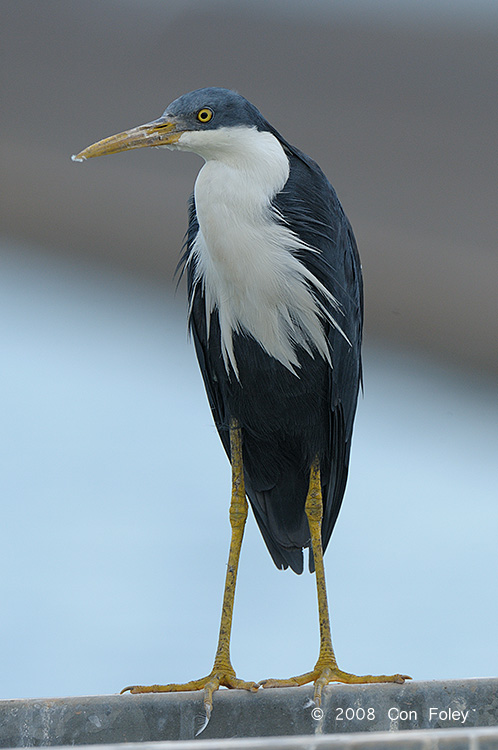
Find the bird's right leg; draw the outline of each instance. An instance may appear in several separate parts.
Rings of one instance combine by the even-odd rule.
[[[410,677],[402,674],[386,675],[357,675],[345,672],[338,667],[332,644],[330,623],[325,580],[325,576],[321,535],[321,527],[323,516],[323,504],[319,462],[317,457],[311,466],[308,492],[305,505],[305,511],[308,521],[315,564],[320,634],[320,647],[318,659],[312,671],[287,679],[266,679],[259,684],[266,688],[302,686],[310,682],[314,682],[314,702],[320,707],[322,688],[330,682],[339,682],[348,684],[371,683],[382,683],[386,682],[401,684]]]
[[[174,692],[204,690],[204,704],[208,721],[212,710],[212,695],[220,686],[243,689],[254,691],[258,689],[257,683],[244,681],[236,677],[230,658],[230,643],[234,598],[240,553],[248,509],[244,483],[241,430],[236,420],[232,420],[230,426],[230,441],[232,472],[232,488],[230,508],[231,540],[227,569],[217,650],[212,671],[205,677],[182,684],[175,684],[141,686],[137,685],[124,688],[121,692],[129,691],[133,693],[166,692]]]

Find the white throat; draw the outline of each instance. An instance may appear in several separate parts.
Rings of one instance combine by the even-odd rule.
[[[323,317],[330,318],[313,293],[313,288],[320,291],[337,310],[337,303],[322,285],[291,252],[299,248],[316,253],[280,221],[271,205],[272,198],[284,187],[289,175],[289,161],[278,139],[270,133],[247,127],[233,127],[184,133],[177,143],[177,148],[194,151],[206,160],[195,182],[195,202],[199,228],[193,247],[197,270],[195,282],[203,285],[206,303],[206,319],[208,332],[212,312],[217,307],[220,323],[223,355],[227,372],[229,362],[238,376],[238,370],[233,349],[233,332],[244,332],[249,334],[272,356],[293,372],[299,367],[296,351],[297,344],[311,352],[311,344],[330,363],[330,355],[322,324]]]

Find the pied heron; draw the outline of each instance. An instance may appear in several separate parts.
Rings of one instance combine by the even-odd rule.
[[[209,719],[213,692],[221,686],[249,689],[314,684],[314,700],[319,706],[323,686],[332,681],[348,683],[404,682],[406,675],[353,675],[338,668],[332,646],[323,557],[340,509],[346,485],[354,417],[361,378],[361,347],[363,306],[361,267],[353,230],[329,181],[315,162],[284,139],[250,102],[234,91],[213,87],[193,91],[173,101],[159,119],[97,142],[71,158],[76,161],[142,147],[157,147],[194,152],[204,159],[190,203],[186,250],[182,260],[187,275],[190,329],[216,427],[232,467],[230,518],[232,532],[217,652],[211,674],[184,684],[129,687],[132,693],[204,689],[204,705]],[[278,568],[303,572],[303,548],[309,548],[309,568],[316,573],[321,649],[312,671],[289,679],[269,679],[257,684],[238,679],[230,660],[230,638],[237,569],[248,508],[248,498],[268,550]]]

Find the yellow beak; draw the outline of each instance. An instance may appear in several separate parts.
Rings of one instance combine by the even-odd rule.
[[[184,131],[178,125],[174,120],[163,117],[157,120],[117,134],[99,141],[89,146],[77,154],[71,156],[71,160],[78,162],[82,162],[87,159],[104,155],[112,154],[143,147],[165,146],[176,142]]]

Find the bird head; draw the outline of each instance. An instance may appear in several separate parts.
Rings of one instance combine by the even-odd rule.
[[[223,88],[211,87],[199,89],[184,95],[172,102],[158,119],[98,141],[72,157],[73,161],[80,161],[99,156],[117,153],[143,147],[163,147],[173,149],[193,151],[206,158],[218,149],[225,149],[236,131],[243,127],[263,131],[271,129],[257,109],[247,100],[236,92]]]

